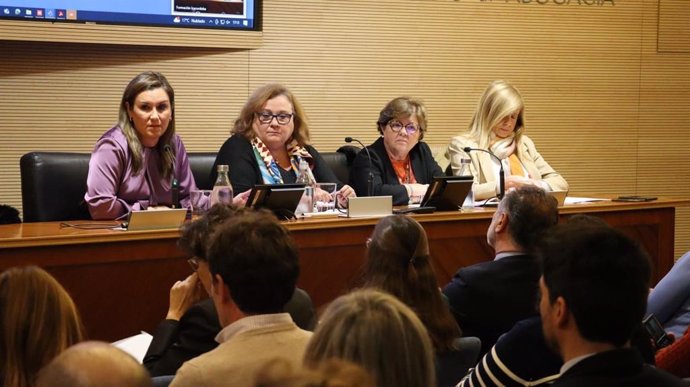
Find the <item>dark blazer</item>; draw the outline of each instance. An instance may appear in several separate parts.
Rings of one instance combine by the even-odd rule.
[[[367,147],[370,151],[373,170],[373,196],[393,196],[393,205],[408,205],[409,197],[407,191],[399,182],[384,146],[383,138],[381,137],[371,145]],[[444,173],[434,159],[429,147],[425,142],[420,142],[409,151],[411,168],[418,183],[423,184],[429,184],[434,176],[442,176]],[[353,162],[350,174],[350,182],[358,196],[367,196],[367,180],[369,172],[369,162],[366,151],[360,151]]]
[[[152,376],[174,375],[179,367],[185,362],[215,348],[218,344],[215,339],[221,328],[212,299],[208,298],[190,307],[179,321],[171,320],[165,320],[160,323],[154,335],[148,350],[143,360],[143,364]],[[285,311],[290,314],[293,320],[301,329],[312,330],[315,324],[315,313],[312,300],[306,291],[296,288],[291,298],[285,306]]]
[[[530,255],[514,255],[461,268],[442,291],[447,298],[452,311],[465,336],[476,336],[482,340],[482,356],[494,345],[500,335],[508,331],[518,321],[538,314],[536,306],[540,268],[535,258]]]
[[[212,299],[208,298],[198,303],[189,308],[179,321],[171,320],[165,320],[160,323],[153,337],[152,341],[142,362],[152,376],[173,375],[182,364],[186,361],[214,349],[219,344],[215,341],[215,337],[221,329]]]
[[[632,349],[624,348],[603,352],[584,359],[573,366],[560,376],[552,386],[557,387],[578,387],[582,386],[593,387],[647,387],[688,386],[687,383],[663,371],[643,363],[643,359],[638,352]]]
[[[211,181],[215,182],[217,175],[217,165],[229,165],[229,176],[233,189],[235,195],[252,188],[257,184],[263,184],[262,176],[253,151],[251,144],[246,138],[241,135],[233,135],[227,139],[218,152],[211,173]],[[314,158],[314,167],[312,171],[317,182],[325,182],[336,183],[339,189],[343,184],[341,183],[316,149],[311,146],[307,145],[306,150]]]

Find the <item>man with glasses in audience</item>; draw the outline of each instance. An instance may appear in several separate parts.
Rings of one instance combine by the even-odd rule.
[[[293,321],[289,314],[283,312],[285,305],[292,296],[299,273],[298,254],[294,243],[288,232],[269,211],[241,209],[229,220],[216,228],[207,251],[211,276],[211,294],[222,329],[215,338],[220,343],[217,348],[183,364],[172,381],[171,387],[198,386],[253,386],[255,371],[268,360],[278,357],[287,359],[294,367],[300,366],[302,357],[311,333],[300,329]]]
[[[434,176],[444,176],[442,169],[436,162],[428,145],[421,141],[427,129],[426,108],[421,101],[408,97],[398,97],[389,102],[381,111],[377,123],[377,129],[382,136],[368,147],[369,152],[363,151],[359,152],[353,163],[350,176],[350,181],[358,196],[392,196],[394,205],[404,205],[420,202]],[[373,179],[372,190],[369,194],[370,172]]]

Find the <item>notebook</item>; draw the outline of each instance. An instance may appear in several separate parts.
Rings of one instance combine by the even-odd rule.
[[[131,211],[127,220],[121,226],[129,231],[144,230],[167,229],[178,229],[185,219],[187,214],[187,209],[161,209],[163,210],[140,211]]]

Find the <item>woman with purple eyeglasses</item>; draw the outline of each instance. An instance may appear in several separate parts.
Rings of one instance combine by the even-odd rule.
[[[377,128],[381,136],[374,143],[367,147],[371,156],[371,163],[366,151],[359,152],[352,165],[350,180],[358,196],[393,196],[393,205],[405,205],[409,203],[417,203],[421,200],[434,176],[443,176],[443,171],[436,162],[428,145],[421,141],[427,128],[426,109],[422,101],[409,97],[398,97],[389,102],[381,111],[377,123]],[[368,185],[370,171],[373,179],[370,193]]]

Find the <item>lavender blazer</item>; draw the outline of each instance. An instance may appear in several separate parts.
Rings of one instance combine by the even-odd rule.
[[[157,148],[143,148],[143,170],[135,174],[132,168],[132,158],[125,135],[118,125],[105,132],[97,142],[90,159],[85,200],[93,219],[114,219],[122,217],[132,210],[142,210],[154,205],[168,205],[172,203],[171,181],[163,177],[158,169],[161,161],[160,152]],[[179,136],[175,134],[173,142],[176,157],[175,170],[180,188],[180,200],[182,207],[189,207],[189,192],[196,189],[185,148]]]

